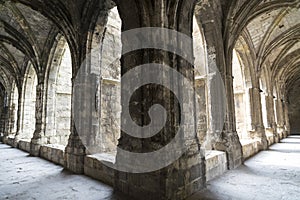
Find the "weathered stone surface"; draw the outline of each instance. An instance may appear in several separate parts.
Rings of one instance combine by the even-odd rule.
[[[293,133],[300,133],[299,119],[299,60],[300,44],[296,39],[298,38],[300,13],[298,1],[249,1],[245,0],[229,1],[206,0],[140,1],[129,0],[99,1],[94,0],[88,1],[63,0],[36,1],[21,0],[23,1],[1,1],[0,6],[0,141],[21,149],[35,156],[40,156],[76,173],[86,174],[114,186],[116,190],[136,198],[161,199],[183,199],[205,187],[206,179],[211,179],[229,169],[237,168],[246,159]],[[137,174],[129,172],[121,172],[108,168],[100,161],[104,154],[114,155],[108,160],[115,160],[117,165],[146,167],[146,161],[131,161],[117,150],[117,146],[125,151],[139,153],[158,151],[172,141],[181,124],[183,144],[188,147],[186,152],[177,160],[156,171]],[[121,55],[123,49],[134,44],[128,44],[128,39],[120,33],[140,27],[161,27],[180,32],[191,38],[193,42],[181,56],[172,51],[152,48],[144,48]],[[124,104],[124,99],[133,83],[127,83],[120,80],[129,70],[147,63],[163,64],[165,68],[170,67],[189,80],[195,91],[188,91],[181,82],[176,82],[177,76],[167,78],[168,73],[153,69],[138,75],[132,80],[142,80],[150,76],[162,78],[164,83],[171,83],[172,88],[179,93],[178,97],[162,85],[150,84],[138,88],[131,97],[129,105]],[[130,107],[130,117],[135,124],[144,128],[151,122],[149,110],[154,104],[159,104],[166,109],[167,123],[156,136],[141,139],[131,136],[122,129],[121,125],[128,122],[124,116],[125,106]],[[157,35],[150,38],[151,42],[170,47],[178,37],[168,39],[168,35]],[[177,146],[172,146],[173,150],[167,153],[165,157],[170,157],[179,150]],[[176,49],[183,50],[186,44],[178,42]],[[141,34],[138,38],[145,42],[145,35]],[[155,118],[161,118],[160,112]]]
[[[228,167],[227,166],[227,161],[226,154],[225,152],[217,151],[206,151],[205,157],[206,165],[206,180],[209,181],[219,176],[220,176],[227,171]]]

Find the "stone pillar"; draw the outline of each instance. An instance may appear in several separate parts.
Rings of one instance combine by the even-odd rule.
[[[6,125],[4,134],[3,141],[5,143],[7,143],[7,140],[17,133],[13,132],[14,127],[15,123],[15,108],[16,110],[15,104],[11,103],[9,107],[8,108],[8,112],[7,116],[8,114],[6,121],[8,122],[4,125]]]
[[[237,133],[235,125],[236,125],[235,118],[235,112],[233,86],[233,78],[231,74],[230,75],[226,75],[225,84],[225,88],[227,100],[227,108],[226,112],[225,125],[223,131],[223,141],[222,143],[226,145],[226,151],[228,155],[228,159],[229,169],[233,169],[241,165],[242,163],[242,147]],[[221,147],[220,151],[221,149],[222,151],[222,145]]]
[[[260,89],[258,88],[250,88],[249,90],[251,105],[251,118],[252,124],[251,122],[252,128],[252,129],[250,137],[253,139],[259,140],[260,141],[260,145],[259,149],[262,150],[263,150],[267,149],[268,145],[267,139],[266,137],[265,130],[263,122],[262,111],[262,106],[261,102]]]
[[[285,125],[286,137],[290,135],[290,129],[289,116],[288,105],[288,101],[285,99],[283,103],[285,104],[283,104],[284,106],[285,122]]]
[[[200,1],[195,12],[196,17],[202,24],[208,52],[208,69],[211,70],[207,73],[212,75],[208,81],[208,91],[209,95],[208,98],[211,102],[211,106],[208,110],[210,116],[209,117],[212,121],[210,122],[208,134],[210,134],[212,146],[213,149],[227,152],[228,166],[229,169],[234,169],[242,164],[242,148],[235,126],[235,119],[234,98],[233,87],[232,66],[231,57],[226,60],[224,46],[224,41],[219,39],[223,37],[222,17],[218,13],[222,12],[221,9],[222,7],[219,1],[210,1],[204,3]],[[219,114],[221,113],[225,113],[225,118]],[[222,128],[217,128],[221,124],[225,126]],[[220,82],[221,79],[223,83]]]
[[[19,94],[18,95],[18,103],[17,120],[17,125],[16,129],[17,128],[15,137],[13,142],[13,146],[17,148],[18,147],[18,143],[20,138],[21,124],[22,109],[23,103],[22,93],[22,89],[20,86],[18,89]]]
[[[208,119],[207,118],[207,105],[208,107],[207,100],[207,84],[206,78],[196,78],[195,81],[195,88],[197,96],[196,106],[197,108],[197,114],[196,112],[197,118],[197,134],[200,141],[200,143],[204,149],[211,149],[211,141],[210,134],[207,134]]]
[[[152,200],[157,199],[165,200],[170,199],[184,199],[204,187],[206,181],[205,176],[205,165],[204,152],[200,152],[200,145],[196,133],[195,92],[185,88],[183,82],[177,79],[179,74],[185,77],[194,88],[194,69],[191,63],[174,53],[165,51],[159,48],[145,49],[140,49],[124,55],[121,60],[121,72],[123,76],[138,66],[151,63],[159,64],[163,68],[150,70],[146,66],[142,66],[136,78],[121,82],[121,99],[122,109],[121,122],[122,130],[117,153],[116,166],[125,170],[116,170],[115,177],[115,190],[138,199]],[[119,1],[118,8],[123,24],[123,31],[143,27],[165,27],[185,34],[191,37],[193,5],[193,1],[173,1],[172,6],[164,1],[136,1],[130,0],[128,1]],[[136,129],[129,132],[124,130],[130,121],[140,127],[147,127],[152,120],[148,112],[155,103],[161,105],[165,112],[154,111],[155,118],[153,124],[154,128],[158,126],[161,117],[165,117],[166,121],[162,129],[153,136],[148,138],[138,138],[131,135]],[[175,49],[184,49],[187,58],[193,55],[192,44],[177,43],[177,36],[170,38],[169,34],[147,35],[144,31],[139,37],[145,37],[141,42],[154,44],[158,42],[166,46],[175,45]],[[156,84],[152,83],[139,87],[133,94],[129,92],[129,88],[134,86],[138,82],[147,78],[153,78],[162,80],[170,85],[171,89],[162,84]],[[164,152],[158,159],[147,159],[150,152],[158,152],[166,147],[171,148],[168,152]],[[176,153],[181,151],[181,148],[171,143],[175,140],[187,149],[178,159],[173,159]],[[123,50],[131,46],[130,38],[125,39],[123,35]],[[129,106],[131,119],[128,119],[124,113]],[[125,154],[124,151],[136,156],[145,160],[135,159]],[[129,105],[125,102],[126,95],[130,95]],[[155,9],[149,9],[149,4],[155,4]],[[159,168],[153,167],[154,171],[148,167],[157,165],[161,166]],[[174,69],[177,75],[172,75],[170,69]],[[175,95],[173,91],[177,91],[179,95]],[[189,45],[188,49],[183,47]],[[130,3],[131,7],[127,8]]]
[[[282,100],[280,99],[276,99],[275,102],[276,108],[277,114],[276,112],[277,118],[277,132],[279,139],[283,139],[284,129],[284,117],[283,119],[284,112],[283,114]]]
[[[30,150],[30,154],[34,156],[39,156],[40,152],[40,146],[43,144],[47,143],[45,136],[45,132],[44,128],[45,128],[44,120],[43,116],[44,112],[44,95],[45,97],[44,88],[44,83],[38,83],[38,84],[36,87],[36,98],[35,113],[35,117],[36,121],[34,135],[33,133],[33,137],[31,140]]]
[[[222,133],[224,125],[225,116],[224,99],[223,100],[224,95],[222,91],[220,91],[220,88],[224,88],[222,84],[224,83],[220,83],[220,76],[217,71],[212,70],[214,69],[209,69],[209,72],[207,77],[208,97],[207,107],[208,111],[208,119],[207,142],[206,149],[211,150],[215,148],[215,143],[218,141],[222,141]],[[209,56],[208,63],[208,69],[212,64],[214,65],[211,61],[211,59]]]
[[[1,129],[2,129],[4,138],[2,138],[3,143],[8,136],[9,136],[10,132],[9,133],[10,121],[10,108],[9,106],[5,106],[2,111],[1,114],[1,127],[2,125]]]
[[[65,168],[75,173],[79,174],[83,174],[84,172],[84,158],[86,154],[86,149],[81,140],[76,130],[75,126],[72,121],[71,134],[69,138],[68,144],[65,149],[65,154],[64,161],[65,159],[64,166]]]
[[[266,133],[272,134],[274,142],[278,142],[277,131],[277,127],[275,118],[274,101],[274,97],[269,95],[268,95],[266,96],[265,97],[266,104],[267,118],[267,127],[265,127],[266,131]]]
[[[8,98],[8,103],[7,112],[6,116],[4,116],[5,108],[2,110],[1,115],[1,121],[5,120],[4,121],[5,128],[4,126],[4,128],[2,141],[3,143],[7,143],[7,141],[11,133],[11,129],[13,125],[13,120],[14,120],[13,116],[15,107],[12,101],[13,94],[10,91],[10,96]]]
[[[95,130],[93,130],[92,120],[93,114],[93,109],[95,109],[95,102],[92,102],[92,94],[96,94],[93,90],[94,86],[90,84],[94,82],[94,77],[82,72],[86,69],[80,68],[77,76],[72,79],[72,101],[71,124],[71,133],[69,138],[68,143],[65,149],[65,168],[75,173],[80,174],[84,174],[84,158],[86,155],[86,148],[82,142],[80,135],[82,136],[91,137],[92,134],[95,134]]]

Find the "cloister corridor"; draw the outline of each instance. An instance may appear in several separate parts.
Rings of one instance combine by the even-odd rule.
[[[300,0],[0,0],[0,200],[54,200],[58,199],[141,200],[300,200]]]
[[[273,145],[267,150],[261,152],[247,160],[243,165],[234,170],[228,171],[224,174],[212,180],[207,183],[207,189],[193,195],[187,200],[264,200],[268,199],[277,200],[295,200],[299,198],[300,186],[300,135],[292,135],[278,143]],[[132,198],[119,197],[123,195],[114,194],[113,188],[102,183],[82,175],[76,175],[66,171],[60,166],[36,157],[29,157],[29,154],[13,148],[4,144],[0,144],[0,160],[1,164],[0,179],[1,183],[0,188],[0,199],[26,199],[30,200],[37,199],[51,200],[58,199],[63,199],[110,200],[127,200]]]

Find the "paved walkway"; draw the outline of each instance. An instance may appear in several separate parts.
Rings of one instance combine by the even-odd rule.
[[[217,179],[208,182],[207,189],[194,195],[187,200],[197,200],[201,199],[206,200],[300,200],[300,136],[291,136],[283,140],[279,143],[272,146],[268,150],[259,153],[245,162],[244,165],[235,170],[229,171]]]
[[[300,136],[291,136],[274,145],[267,151],[261,152],[252,158],[246,161],[244,165],[235,170],[229,171],[219,178],[208,182],[207,189],[192,196],[189,200],[211,199],[212,200],[270,200],[296,200],[300,199]],[[112,188],[106,185],[82,175],[74,175],[68,172],[64,171],[62,167],[36,157],[31,157],[26,153],[3,144],[0,144],[0,199],[19,200],[40,199],[44,200],[51,199],[70,199],[74,200],[81,199],[88,200],[92,199],[105,200],[117,200],[122,199],[113,194]]]
[[[75,175],[65,171],[62,167],[37,157],[32,157],[22,151],[0,143],[0,199],[19,200],[60,200],[64,199],[75,200],[107,200],[118,199],[113,193],[112,188],[88,177],[81,175]]]

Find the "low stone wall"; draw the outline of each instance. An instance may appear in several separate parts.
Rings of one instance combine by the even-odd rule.
[[[40,149],[40,157],[45,158],[45,159],[57,164],[64,166],[64,151],[65,147],[62,145],[42,145]]]
[[[227,162],[226,153],[221,151],[206,151],[206,158],[205,156],[206,162],[206,181],[212,180],[213,179],[221,175],[227,171]]]
[[[254,155],[260,151],[259,146],[259,141],[255,140],[250,140],[252,139],[246,140],[244,140],[244,139],[240,141],[242,145],[243,157],[244,161],[245,160],[249,158]]]
[[[106,154],[102,153],[102,154],[93,155],[89,155],[85,157],[84,164],[84,174],[109,185],[112,186],[114,185],[114,178],[115,170],[102,163],[105,162],[112,164],[115,162],[115,155],[111,154]]]
[[[3,143],[10,145],[10,146],[14,146],[14,138],[9,137],[5,137],[7,138],[4,138]]]
[[[18,148],[29,153],[30,151],[30,141],[20,140],[18,143]]]

